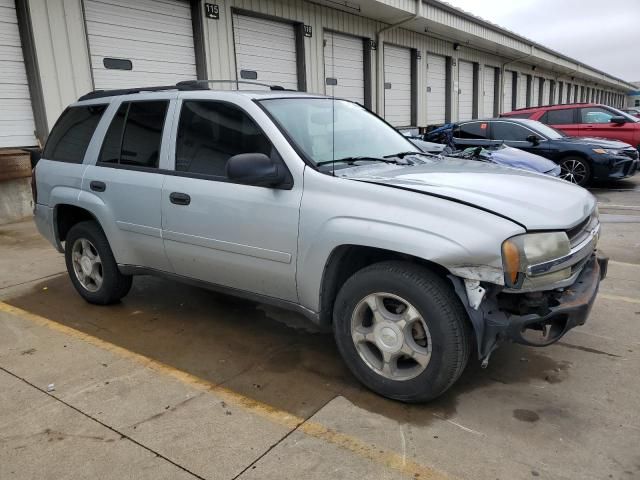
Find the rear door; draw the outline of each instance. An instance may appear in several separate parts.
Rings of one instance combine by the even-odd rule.
[[[618,114],[605,108],[595,106],[593,107],[585,107],[579,109],[579,131],[580,136],[591,137],[599,137],[619,140],[633,145],[634,138],[634,134],[637,130],[638,124],[629,122],[622,124],[611,123],[610,119]]]
[[[95,165],[88,166],[83,179],[82,188],[88,202],[98,201],[102,204],[115,224],[112,234],[108,236],[119,263],[150,268],[162,271],[171,271],[164,250],[161,233],[161,199],[162,187],[165,177],[160,168],[166,164],[162,160],[166,152],[162,139],[171,100],[163,98],[122,102],[118,107],[105,135]]]
[[[577,113],[578,109],[574,108],[568,108],[566,109],[549,110],[541,117],[540,121],[553,127],[561,131],[570,136],[580,136],[580,126],[577,119]]]
[[[302,193],[302,182],[295,182],[291,189],[287,190],[233,183],[226,177],[226,163],[231,156],[243,153],[262,153],[277,161],[282,161],[279,153],[268,138],[249,114],[235,104],[216,100],[184,99],[181,103],[174,148],[171,155],[175,168],[174,175],[167,176],[162,192],[163,236],[167,255],[177,274],[209,283],[291,301],[297,301],[295,280],[299,210]],[[257,111],[263,117],[262,121],[268,121],[263,111]],[[249,102],[253,109],[259,108]]]

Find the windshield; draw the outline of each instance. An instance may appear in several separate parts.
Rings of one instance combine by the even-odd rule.
[[[614,112],[618,115],[624,117],[628,122],[632,123],[636,123],[640,122],[640,119],[637,118],[627,113],[615,108],[611,107],[607,107],[610,111]]]
[[[283,98],[262,100],[261,103],[281,127],[314,164],[347,158],[368,157],[381,158],[403,152],[419,150],[396,130],[362,107],[352,102],[327,98]]]

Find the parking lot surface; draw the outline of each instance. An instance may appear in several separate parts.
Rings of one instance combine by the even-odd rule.
[[[439,400],[426,405],[406,405],[387,400],[365,390],[349,373],[339,358],[332,336],[320,332],[296,314],[157,278],[136,277],[132,291],[120,304],[109,307],[90,306],[76,294],[64,270],[64,259],[39,237],[30,221],[0,226],[0,478],[204,478],[208,479],[263,478],[575,479],[640,479],[640,417],[638,413],[640,348],[640,178],[592,189],[599,201],[603,230],[600,247],[611,259],[609,273],[586,326],[575,329],[555,345],[538,350],[508,343],[495,352],[485,370],[473,358],[459,382]]]

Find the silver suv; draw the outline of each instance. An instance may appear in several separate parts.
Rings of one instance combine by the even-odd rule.
[[[133,274],[157,274],[296,310],[323,328],[332,329],[341,355],[353,374],[369,388],[389,398],[410,402],[431,400],[447,390],[460,376],[473,350],[485,366],[492,351],[504,340],[539,346],[549,345],[586,320],[608,262],[595,253],[600,228],[595,199],[585,189],[547,176],[478,162],[424,154],[387,123],[354,102],[287,91],[214,91],[194,81],[173,87],[93,92],[67,108],[55,125],[34,173],[35,219],[40,232],[65,256],[69,275],[79,294],[92,304],[109,304],[119,301],[131,288]]]

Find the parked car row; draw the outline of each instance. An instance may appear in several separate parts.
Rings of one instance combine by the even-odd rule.
[[[449,144],[455,150],[476,147],[490,148],[502,145],[513,147],[548,159],[560,166],[559,177],[583,187],[594,181],[615,180],[626,178],[635,174],[639,165],[639,154],[637,149],[624,142],[602,138],[569,136],[557,129],[536,120],[520,118],[521,113],[495,119],[475,120],[446,125],[430,132],[423,137],[425,141]],[[539,111],[535,116],[542,117]],[[590,110],[592,117],[596,112]]]

